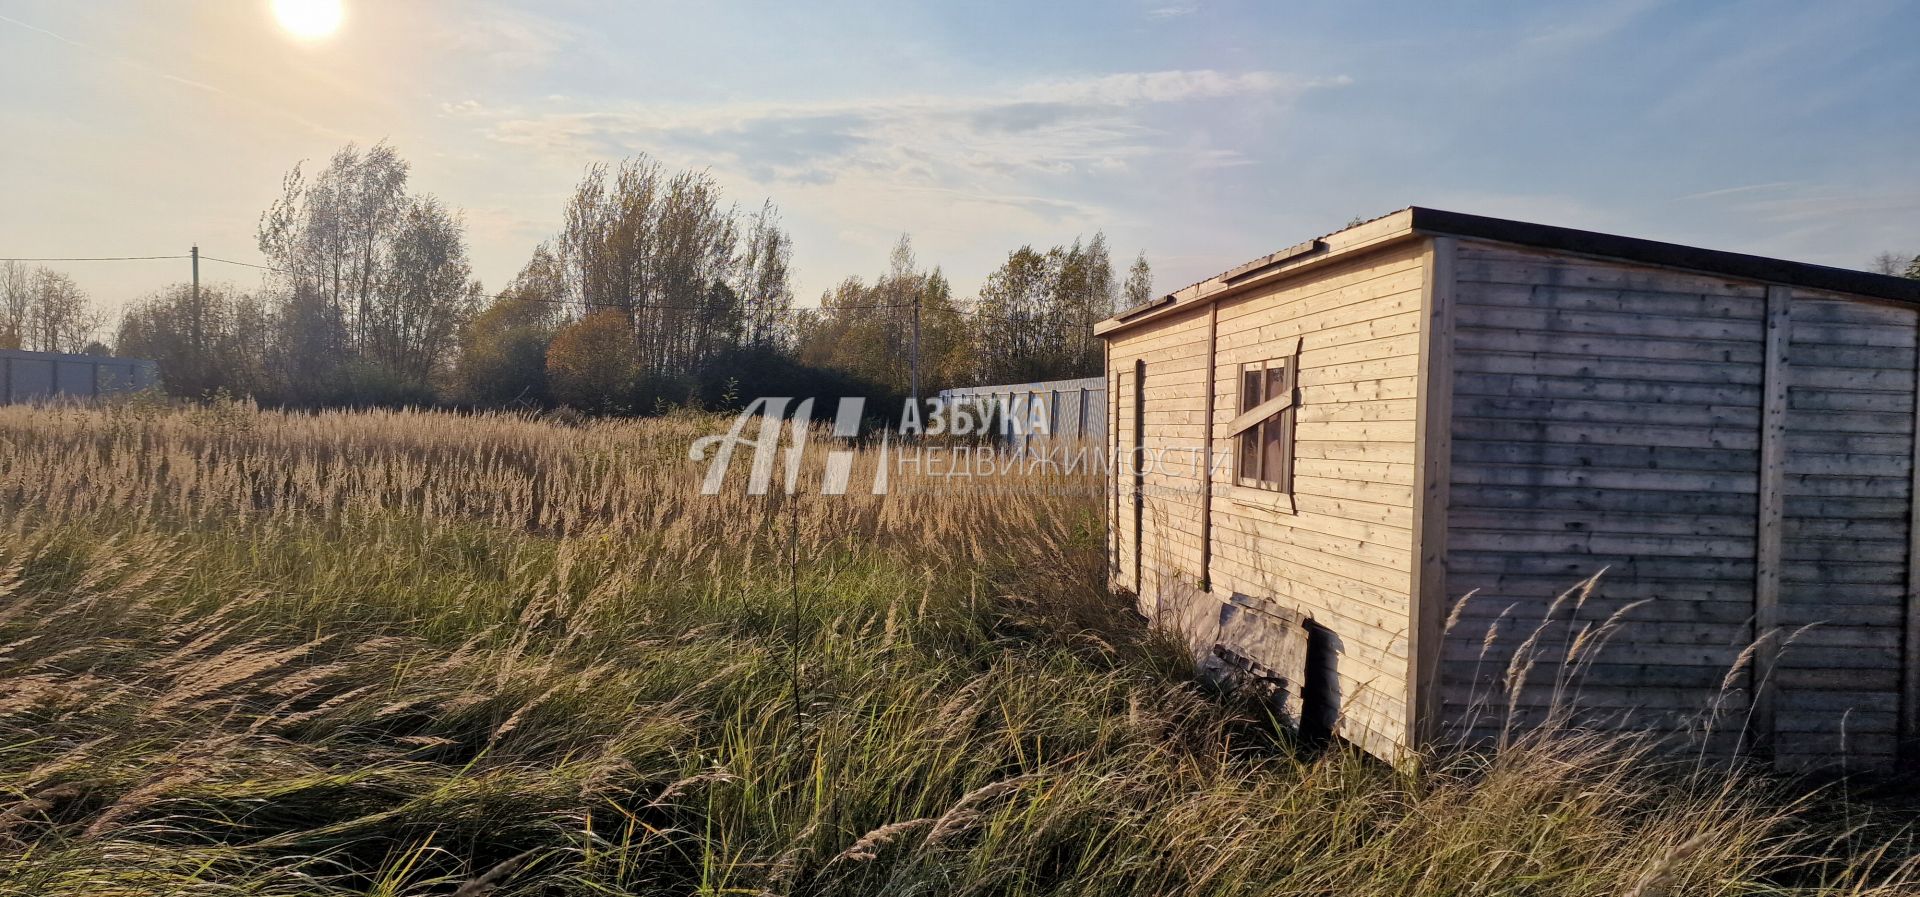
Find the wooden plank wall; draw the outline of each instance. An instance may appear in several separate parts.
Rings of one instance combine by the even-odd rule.
[[[1197,551],[1201,440],[1199,421],[1203,401],[1199,387],[1206,365],[1206,312],[1198,309],[1135,331],[1109,344],[1109,363],[1118,383],[1113,419],[1120,453],[1115,465],[1119,494],[1114,524],[1119,555],[1117,586],[1133,590],[1137,556],[1140,579],[1139,598],[1142,612],[1181,626],[1173,617],[1185,610],[1175,599],[1194,591],[1198,586]],[[1136,362],[1145,361],[1143,499],[1136,515],[1132,496],[1135,465],[1131,450],[1134,435]],[[1142,532],[1133,532],[1137,517]]]
[[[1540,722],[1554,707],[1576,705],[1587,722],[1690,736],[1707,734],[1723,748],[1737,743],[1749,701],[1744,678],[1721,688],[1750,638],[1754,599],[1765,292],[1759,285],[1465,242],[1458,252],[1448,592],[1454,599],[1474,590],[1446,637],[1442,658],[1442,714],[1449,735],[1485,738]],[[1576,703],[1560,685],[1567,655],[1586,631],[1588,647],[1609,618],[1618,625],[1579,677]],[[1584,601],[1558,596],[1605,569],[1599,587]]]
[[[1886,766],[1896,758],[1902,666],[1902,643],[1908,590],[1915,393],[1915,311],[1803,292],[1795,293],[1790,306],[1781,567],[1777,620],[1788,637],[1777,651],[1771,752],[1783,767],[1826,766],[1838,757],[1865,766]]]
[[[1764,730],[1747,734],[1786,765],[1825,764],[1842,755],[1861,766],[1892,762],[1899,722],[1902,638],[1911,579],[1916,313],[1838,297],[1774,290],[1786,337],[1768,383],[1767,288],[1759,284],[1464,242],[1458,256],[1448,594],[1478,593],[1462,607],[1442,649],[1442,716],[1452,734],[1484,739],[1539,722],[1557,705],[1587,724],[1656,731],[1725,752],[1738,749],[1750,710]],[[1777,648],[1765,706],[1752,706],[1748,647],[1755,640],[1756,613],[1788,633],[1815,623]],[[1563,681],[1564,660],[1587,632],[1586,668]],[[1598,588],[1584,602],[1555,596],[1604,569]],[[1761,476],[1763,455],[1784,459],[1775,477]],[[1593,639],[1610,617],[1618,624],[1603,642]],[[1523,668],[1527,684],[1509,691],[1509,679]],[[1779,412],[1764,413],[1776,389]]]
[[[1110,345],[1114,369],[1130,372],[1134,358],[1146,358],[1148,447],[1160,451],[1162,464],[1151,471],[1144,525],[1152,604],[1165,623],[1182,626],[1202,649],[1223,600],[1252,609],[1291,609],[1309,616],[1326,660],[1338,734],[1383,758],[1395,758],[1406,736],[1407,653],[1417,385],[1422,321],[1424,243],[1409,242],[1326,267],[1306,277],[1222,302],[1217,311],[1213,425],[1218,433],[1238,412],[1238,364],[1274,359],[1275,347],[1301,339],[1295,485],[1291,509],[1275,494],[1234,483],[1231,440],[1216,439],[1213,469],[1212,593],[1201,593],[1200,454],[1206,437],[1207,317],[1203,310],[1119,335]],[[1131,545],[1130,534],[1120,533],[1115,544]],[[1127,528],[1131,516],[1122,513],[1115,524]]]

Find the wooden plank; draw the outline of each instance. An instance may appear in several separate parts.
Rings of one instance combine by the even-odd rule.
[[[1792,290],[1786,287],[1769,286],[1766,293],[1767,310],[1763,370],[1763,405],[1760,433],[1756,538],[1754,637],[1755,645],[1749,686],[1753,697],[1750,727],[1751,745],[1764,751],[1770,748],[1775,732],[1774,707],[1778,687],[1772,678],[1778,658],[1779,599],[1783,548],[1785,441],[1788,391],[1787,372]]]
[[[1401,464],[1412,464],[1416,458],[1413,443],[1387,442],[1329,441],[1300,439],[1298,443],[1296,458],[1335,461],[1353,461]]]
[[[1418,310],[1420,278],[1419,271],[1410,269],[1391,278],[1376,281],[1363,291],[1341,291],[1316,297],[1276,297],[1278,304],[1259,306],[1257,311],[1235,319],[1229,324],[1223,320],[1221,346],[1230,350],[1261,345],[1269,341],[1317,333],[1338,332],[1343,338],[1371,332],[1383,322],[1391,322]]]
[[[1739,537],[1750,540],[1753,533],[1752,516],[1706,515],[1634,512],[1606,512],[1545,508],[1467,508],[1456,505],[1450,516],[1450,526],[1456,530],[1527,533],[1599,533]],[[1460,446],[1456,443],[1456,464]]]
[[[1757,428],[1750,426],[1746,428],[1678,425],[1618,424],[1572,421],[1548,421],[1518,417],[1474,417],[1459,413],[1457,409],[1451,430],[1455,439],[1510,440],[1518,442],[1581,443],[1626,446],[1653,445],[1715,449],[1757,450]]]
[[[1899,756],[1910,766],[1920,762],[1920,364],[1916,364],[1914,388],[1914,422],[1910,477],[1908,529],[1907,590],[1905,605],[1899,719]]]
[[[1742,560],[1752,558],[1755,549],[1751,540],[1744,536],[1722,537],[1704,537],[1681,535],[1621,534],[1580,531],[1571,532],[1481,531],[1455,527],[1448,544],[1456,551],[1503,551],[1567,555],[1621,555],[1639,557],[1671,557],[1690,558],[1708,556]]]
[[[1407,376],[1338,383],[1328,383],[1309,388],[1302,387],[1300,399],[1303,405],[1398,399],[1412,399],[1417,397],[1417,376]]]
[[[1301,356],[1301,371],[1298,385],[1304,388],[1331,384],[1364,382],[1373,380],[1415,376],[1418,369],[1418,340],[1398,337],[1343,346],[1357,355],[1369,356],[1331,365],[1317,365],[1314,360],[1317,353],[1304,350]]]
[[[1616,262],[1569,258],[1565,256],[1515,252],[1502,246],[1465,249],[1458,269],[1461,282],[1474,282],[1659,292],[1681,292],[1689,294],[1757,298],[1763,293],[1753,282],[1666,270],[1627,266]]]
[[[1761,373],[1759,366],[1682,361],[1656,361],[1590,354],[1568,353],[1549,356],[1525,352],[1485,348],[1460,356],[1459,371],[1489,374],[1529,375],[1626,382],[1719,384],[1759,386]]]
[[[1758,423],[1758,409],[1750,405],[1671,405],[1659,403],[1586,399],[1549,399],[1503,396],[1460,396],[1454,404],[1462,416],[1477,418],[1515,419],[1523,421],[1638,424],[1653,426],[1692,426],[1727,427],[1752,430]],[[1849,432],[1887,432],[1891,419],[1877,419],[1865,413],[1832,414],[1849,419],[1834,422]]]
[[[1498,328],[1478,328],[1462,326],[1456,337],[1461,347],[1478,350],[1566,355],[1610,356],[1658,361],[1696,361],[1709,360],[1714,363],[1755,364],[1761,362],[1758,345],[1726,341],[1625,337]]]
[[[1754,452],[1726,449],[1677,448],[1655,445],[1612,445],[1521,442],[1501,440],[1472,440],[1455,438],[1455,465],[1526,465],[1531,467],[1572,468],[1594,467],[1615,469],[1738,472],[1750,475],[1758,469]]]
[[[1415,429],[1415,465],[1417,480],[1413,495],[1413,562],[1409,593],[1409,659],[1405,725],[1408,744],[1418,750],[1431,743],[1440,731],[1439,666],[1444,638],[1443,625],[1449,600],[1447,571],[1448,547],[1447,531],[1452,470],[1453,338],[1457,241],[1448,237],[1433,237],[1427,244],[1423,293],[1425,319],[1420,331],[1421,382]]]
[[[1761,321],[1727,317],[1701,318],[1641,313],[1620,313],[1609,311],[1579,311],[1461,303],[1457,316],[1460,326],[1467,327],[1605,336],[1697,339],[1707,341],[1732,341],[1749,344],[1759,340]]]
[[[1474,286],[1470,302],[1480,305],[1634,314],[1697,319],[1730,319],[1759,321],[1764,315],[1764,302],[1759,298],[1731,297],[1679,292],[1595,289],[1573,286],[1551,286],[1482,283]]]
[[[1398,283],[1383,285],[1380,281],[1417,269],[1419,258],[1411,252],[1384,252],[1319,274],[1313,278],[1272,285],[1221,300],[1221,321],[1223,326],[1243,316],[1280,306],[1299,304],[1304,308],[1328,309],[1358,301],[1367,301],[1408,288]]]
[[[1227,423],[1225,435],[1229,437],[1237,436],[1253,426],[1292,406],[1295,397],[1290,393],[1270,399],[1239,415]]]
[[[1469,372],[1456,375],[1458,395],[1589,400],[1714,405],[1759,405],[1760,390],[1757,384],[1691,383],[1656,379],[1636,380],[1611,378],[1592,372],[1571,376],[1546,376],[1530,373],[1488,373]]]
[[[1336,461],[1313,458],[1298,458],[1296,462],[1296,473],[1315,477],[1339,479],[1361,479],[1401,485],[1412,485],[1416,480],[1418,469],[1411,463],[1397,463],[1370,461]]]
[[[1372,523],[1401,528],[1411,529],[1411,506],[1386,504],[1359,500],[1328,497],[1312,494],[1295,494],[1294,503],[1297,512],[1319,514],[1359,522]]]
[[[1538,489],[1583,488],[1639,490],[1649,492],[1671,491],[1692,493],[1701,491],[1740,492],[1750,487],[1753,481],[1752,472],[1712,472],[1634,468],[1611,469],[1598,467],[1558,468],[1547,466],[1462,464],[1456,474],[1456,482],[1463,485],[1528,487]]]
[[[1208,317],[1206,349],[1205,416],[1204,452],[1203,457],[1206,469],[1202,472],[1200,522],[1202,544],[1199,565],[1200,591],[1212,592],[1213,510],[1213,481],[1212,472],[1215,449],[1215,429],[1214,425],[1216,394],[1218,390],[1217,377],[1218,350],[1217,345],[1219,303],[1208,303]]]
[[[1570,510],[1635,513],[1645,514],[1654,509],[1664,515],[1743,515],[1749,531],[1757,505],[1755,493],[1684,493],[1566,487],[1546,490],[1522,487],[1455,484],[1453,501],[1456,506],[1490,510]],[[1851,504],[1861,501],[1833,499]]]
[[[1275,527],[1294,529],[1392,548],[1403,555],[1411,553],[1411,530],[1391,525],[1351,520],[1323,514],[1278,511],[1253,502],[1219,501],[1229,491],[1245,495],[1246,487],[1233,486],[1230,491],[1226,482],[1216,489],[1216,516],[1241,518],[1268,531]]]

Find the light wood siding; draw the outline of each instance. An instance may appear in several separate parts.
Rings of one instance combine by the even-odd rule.
[[[1773,753],[1787,767],[1824,766],[1839,757],[1865,766],[1888,765],[1895,758],[1902,663],[1902,625],[1907,601],[1915,395],[1915,311],[1804,293],[1795,294],[1790,309],[1781,570],[1777,620],[1789,638],[1779,649],[1775,673]]]
[[[1220,302],[1215,339],[1213,426],[1220,435],[1238,410],[1238,365],[1274,359],[1298,338],[1300,363],[1293,507],[1277,494],[1240,486],[1234,481],[1232,440],[1217,436],[1214,446],[1211,593],[1201,593],[1200,463],[1205,434],[1207,315],[1203,309],[1116,335],[1111,344],[1113,370],[1129,373],[1136,358],[1147,360],[1146,418],[1149,453],[1157,462],[1149,472],[1144,519],[1148,593],[1141,602],[1164,623],[1183,627],[1203,650],[1225,600],[1253,608],[1292,609],[1309,616],[1337,722],[1336,733],[1381,757],[1394,758],[1405,740],[1415,421],[1422,313],[1424,244],[1410,241],[1321,268],[1309,275]],[[1118,545],[1130,545],[1131,515],[1117,515]]]
[[[1109,345],[1110,365],[1118,384],[1113,421],[1120,454],[1114,467],[1118,492],[1114,525],[1119,553],[1115,586],[1133,591],[1138,567],[1140,609],[1151,617],[1177,613],[1176,600],[1197,590],[1198,578],[1202,389],[1206,363],[1206,312],[1197,310],[1144,327]],[[1134,502],[1134,439],[1136,406],[1145,409],[1141,415],[1145,465],[1140,466],[1142,495],[1137,514]],[[1144,362],[1144,393],[1136,381],[1139,362]]]
[[[1447,593],[1452,600],[1473,592],[1445,638],[1441,664],[1444,732],[1492,737],[1508,724],[1534,725],[1555,705],[1569,649],[1614,617],[1617,624],[1579,675],[1577,710],[1586,723],[1691,735],[1711,729],[1720,748],[1735,744],[1748,701],[1743,678],[1723,693],[1721,683],[1752,639],[1765,289],[1759,285],[1467,242],[1460,245],[1457,262]],[[1591,595],[1558,598],[1605,569]],[[1505,683],[1524,669],[1524,684],[1508,693]],[[1720,719],[1709,727],[1702,712],[1715,706]]]

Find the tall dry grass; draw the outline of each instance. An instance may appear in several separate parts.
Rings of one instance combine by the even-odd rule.
[[[1911,894],[1916,882],[1911,836],[1736,774],[1672,768],[1633,744],[1521,737],[1502,751],[1397,771],[1347,753],[1296,754],[1251,705],[1196,689],[1184,650],[1142,630],[1103,586],[1100,504],[1079,478],[1016,473],[1022,496],[896,478],[893,496],[700,497],[687,443],[718,425],[700,417],[566,426],[510,417],[381,412],[286,415],[236,406],[176,410],[0,408],[0,891],[23,894],[1523,894]]]

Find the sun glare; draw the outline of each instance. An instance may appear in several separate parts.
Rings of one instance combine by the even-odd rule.
[[[341,0],[272,0],[273,12],[280,25],[293,36],[305,40],[312,40],[327,37],[336,31],[341,23],[344,15]]]

